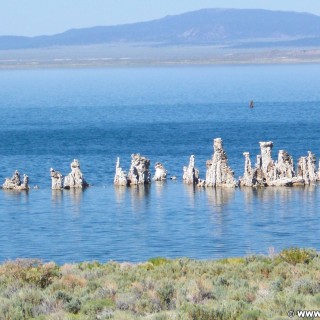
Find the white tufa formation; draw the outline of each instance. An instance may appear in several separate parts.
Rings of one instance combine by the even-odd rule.
[[[194,184],[194,185],[198,184],[199,180],[199,171],[195,166],[195,156],[193,155],[190,156],[189,164],[188,166],[184,166],[183,169],[183,182],[187,184]]]
[[[147,184],[151,183],[151,175],[149,169],[150,164],[150,160],[144,157],[139,154],[132,154],[131,157],[131,166],[127,177],[130,185]]]
[[[278,156],[278,160],[274,162],[272,158],[272,152],[273,144],[270,140],[269,142],[260,142],[260,146],[261,154],[257,156],[257,162],[255,168],[252,168],[248,151],[244,153],[245,159],[244,173],[240,180],[240,186],[258,187],[259,186],[294,186],[315,183],[318,177],[316,170],[316,157],[309,151],[307,157],[300,157],[296,174],[295,171],[293,160],[289,153],[283,150],[279,150]]]
[[[253,186],[253,170],[251,164],[250,156],[249,152],[244,152],[243,154],[245,158],[245,164],[244,173],[242,178],[240,178],[240,186]]]
[[[272,154],[273,142],[269,141],[270,142],[260,142],[261,157],[259,160],[258,166],[262,171],[265,180],[268,183],[273,180],[274,180],[275,174],[275,164],[272,158]]]
[[[64,178],[62,174],[58,171],[55,171],[52,167],[50,170],[50,174],[52,182],[52,190],[62,190],[63,188],[63,182]]]
[[[20,174],[18,170],[16,170],[11,178],[6,178],[4,183],[2,186],[3,189],[8,190],[19,190],[17,191],[25,190],[29,190],[29,184],[28,186],[29,180],[28,176],[24,174],[23,177],[23,181],[21,181],[21,179]]]
[[[71,164],[71,173],[70,173],[65,177],[64,182],[64,187],[65,189],[76,188],[85,188],[89,186],[89,185],[85,180],[82,173],[80,168],[80,164],[78,160],[74,159],[72,163]]]
[[[120,159],[118,156],[116,166],[116,171],[114,179],[114,184],[120,186],[127,186],[129,182],[127,176],[126,172],[122,170],[122,168],[120,166]]]
[[[156,169],[155,176],[154,174],[153,180],[158,181],[162,181],[167,179],[167,171],[163,165],[161,163],[157,162],[155,165],[155,171]]]
[[[316,171],[316,156],[309,151],[308,152],[308,156],[303,157],[299,158],[297,168],[297,176],[305,181],[306,184],[315,184],[318,179],[318,175]]]
[[[289,155],[289,153],[283,150],[279,150],[278,156],[278,160],[276,164],[276,175],[275,179],[290,178],[291,178],[295,177],[295,173],[293,160],[292,156]]]
[[[226,154],[223,148],[223,143],[221,138],[216,138],[213,142],[214,153],[212,159],[206,162],[206,187],[237,187],[237,183],[234,177],[234,173],[232,169],[228,165],[228,159]]]

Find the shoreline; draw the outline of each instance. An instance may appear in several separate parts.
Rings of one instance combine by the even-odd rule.
[[[125,45],[123,46],[101,46],[77,47],[58,47],[38,49],[14,50],[0,50],[0,70],[22,69],[69,68],[101,68],[124,67],[156,67],[199,66],[232,65],[262,65],[279,64],[283,65],[294,64],[320,64],[320,49],[311,47],[291,48],[246,49],[219,48],[212,46],[161,47],[133,46]]]
[[[286,65],[309,64],[320,64],[320,56],[319,58],[307,60],[302,59],[290,60],[275,59],[265,60],[264,59],[258,60],[235,60],[231,61],[217,60],[200,60],[190,61],[183,60],[175,61],[133,61],[125,61],[127,62],[118,61],[103,63],[104,62],[96,63],[81,62],[59,63],[42,63],[38,62],[10,64],[4,64],[0,62],[0,71],[7,70],[5,71],[11,70],[54,69],[69,69],[112,68],[136,68],[159,67],[186,67],[209,66],[239,66],[262,65]]]

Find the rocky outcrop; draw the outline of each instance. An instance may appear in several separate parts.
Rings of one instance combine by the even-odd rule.
[[[299,158],[297,168],[297,176],[305,181],[306,184],[315,184],[317,180],[318,176],[316,169],[316,156],[309,151],[308,152],[308,156],[303,157]]]
[[[206,163],[206,187],[236,187],[237,183],[234,177],[234,173],[232,169],[228,165],[228,159],[226,154],[223,148],[223,143],[221,138],[216,138],[213,142],[214,154],[213,152],[212,160],[208,160]]]
[[[275,179],[292,178],[296,177],[295,176],[295,172],[293,160],[292,156],[289,155],[289,153],[283,150],[279,150],[278,156],[278,160],[276,164],[276,174]]]
[[[151,175],[149,169],[150,164],[150,160],[144,157],[139,154],[132,154],[131,159],[131,166],[127,177],[128,181],[128,184],[133,185],[143,184],[147,184],[151,183]]]
[[[161,163],[157,162],[155,165],[155,174],[153,178],[153,180],[158,181],[163,181],[167,179],[167,171],[163,165]]]
[[[56,171],[52,168],[50,169],[50,173],[52,184],[52,190],[62,190],[63,188],[63,182],[64,178],[62,174],[58,171]]]
[[[289,153],[283,150],[279,150],[278,156],[278,160],[274,161],[272,158],[272,152],[273,144],[270,140],[269,142],[260,142],[260,146],[261,154],[257,156],[257,162],[254,169],[251,166],[250,156],[248,152],[244,153],[245,158],[244,173],[239,182],[240,186],[258,187],[275,186],[285,186],[304,185],[306,182],[302,173],[308,168],[307,164],[308,160],[301,160],[301,175],[296,175],[295,172],[293,160]]]
[[[116,166],[116,171],[114,179],[114,184],[120,186],[126,186],[130,183],[129,182],[126,172],[122,170],[122,168],[120,166],[120,159],[118,156]]]
[[[260,142],[261,158],[260,156],[258,166],[262,171],[263,177],[265,182],[268,184],[275,179],[276,171],[275,164],[272,158],[272,154],[273,142],[269,141],[270,142]]]
[[[245,158],[245,162],[244,171],[243,177],[240,179],[239,184],[241,186],[253,186],[253,182],[254,170],[251,165],[250,155],[249,152],[244,152],[243,154]]]
[[[78,160],[74,159],[72,163],[71,164],[71,173],[70,173],[65,177],[64,182],[64,187],[65,189],[76,188],[85,188],[89,186],[89,185],[84,178],[80,168],[80,164]]]
[[[11,178],[6,178],[4,183],[2,186],[3,189],[8,190],[29,190],[29,180],[28,176],[24,174],[23,177],[23,181],[21,181],[21,179],[20,174],[18,170],[16,170]]]
[[[188,166],[184,166],[183,169],[183,182],[187,184],[190,184],[197,185],[199,181],[199,171],[195,166],[195,156],[193,155],[190,156],[189,164]]]

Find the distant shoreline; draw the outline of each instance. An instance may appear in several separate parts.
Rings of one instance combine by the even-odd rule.
[[[161,67],[180,66],[225,65],[262,65],[279,64],[283,65],[288,64],[320,64],[320,49],[316,48],[294,48],[288,49],[270,48],[266,50],[253,49],[247,50],[241,49],[233,50],[207,46],[201,47],[163,47],[159,48],[145,47],[122,47],[98,46],[96,47],[72,47],[74,48],[61,47],[42,49],[18,50],[0,50],[0,70],[20,69],[67,68],[101,68],[124,67],[150,67],[157,66]]]
[[[106,63],[101,62],[91,63],[79,61],[78,62],[60,63],[45,63],[41,62],[23,63],[17,63],[3,64],[0,60],[0,70],[30,69],[61,69],[66,68],[66,69],[89,68],[103,68],[126,67],[166,67],[189,66],[208,66],[231,65],[270,65],[279,64],[283,65],[298,64],[320,64],[320,56],[319,59],[307,60],[300,59],[292,60],[271,59],[269,60],[244,60],[224,61],[198,60],[194,61],[190,60],[164,61],[114,61]]]

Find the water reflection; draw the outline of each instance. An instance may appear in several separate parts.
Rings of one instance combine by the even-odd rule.
[[[133,211],[141,213],[141,210],[147,210],[150,206],[150,201],[151,203],[150,196],[150,191],[151,187],[150,183],[145,185],[138,185],[130,186],[129,190],[131,197],[131,204]]]
[[[71,208],[69,210],[77,214],[81,214],[82,210],[82,203],[84,192],[86,192],[86,189],[74,188],[69,189],[71,190],[63,190],[59,195],[59,191],[57,192],[52,192],[52,199],[55,204],[57,207],[61,203],[63,208],[67,207]]]
[[[29,199],[29,190],[24,190],[20,191],[14,190],[1,190],[1,192],[3,192],[5,200],[12,201],[18,201],[21,203],[28,203]]]
[[[121,204],[125,201],[125,196],[127,192],[127,187],[125,186],[114,186],[114,191],[115,195],[116,203]]]
[[[305,209],[308,208],[314,213],[316,209],[316,203],[318,202],[314,200],[318,197],[315,186],[309,186],[305,187],[296,187],[292,188],[288,187],[280,187],[258,188],[241,188],[241,193],[244,199],[243,203],[247,212],[251,213],[258,209],[257,207],[269,208],[271,213],[272,212],[276,214],[286,215],[295,209],[297,209],[292,207],[297,205],[301,206],[305,206]],[[276,207],[276,211],[274,210]]]
[[[153,185],[155,189],[156,194],[158,198],[161,198],[163,194],[163,191],[167,189],[167,181],[155,181],[153,184]]]
[[[264,188],[259,189],[245,188],[238,189],[218,188],[201,188],[168,181],[167,183],[156,183],[122,188],[111,186],[105,188],[93,187],[84,191],[80,189],[57,191],[44,190],[25,192],[0,191],[0,204],[7,209],[1,211],[0,241],[4,244],[0,259],[11,256],[19,256],[21,251],[28,257],[43,252],[43,258],[57,261],[95,259],[103,261],[114,259],[130,261],[142,261],[152,256],[163,255],[172,257],[185,256],[202,259],[265,252],[272,246],[278,251],[289,245],[320,248],[317,240],[320,235],[318,224],[319,216],[318,205],[320,194],[320,188],[309,187],[303,188]],[[37,246],[28,246],[28,240],[37,234]],[[48,228],[48,214],[55,212],[52,222]],[[16,235],[8,240],[8,233]],[[60,252],[68,252],[68,255],[61,256]],[[18,234],[14,230],[22,230]]]
[[[56,206],[60,207],[63,203],[63,191],[61,190],[52,190],[52,195],[51,197],[53,205]]]
[[[225,206],[233,199],[235,195],[236,189],[232,188],[206,188],[205,192],[209,206],[214,209],[214,213],[215,212],[221,213],[224,209]]]
[[[79,207],[79,206],[82,201],[84,192],[86,191],[86,189],[74,188],[73,188],[68,191],[69,196],[74,207]]]
[[[194,185],[192,185],[184,184],[184,188],[188,196],[189,202],[190,207],[194,209],[195,207],[196,209],[196,194],[202,190],[203,189],[198,187]]]

